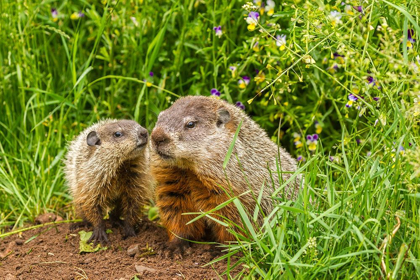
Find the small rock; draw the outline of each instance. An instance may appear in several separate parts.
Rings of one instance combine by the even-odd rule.
[[[63,220],[62,217],[58,216],[53,213],[46,213],[41,215],[40,215],[35,219],[35,223],[38,224],[43,224],[51,222]]]
[[[135,265],[135,268],[137,272],[141,274],[147,272],[149,272],[154,273],[158,271],[155,269],[140,265]]]
[[[16,239],[15,242],[17,245],[23,245],[24,244],[24,240],[20,239]]]
[[[17,280],[17,278],[16,277],[9,273],[9,274],[6,275],[4,279],[7,280]]]
[[[139,253],[139,244],[134,244],[130,246],[127,250],[127,252],[129,256],[133,256],[137,253]]]

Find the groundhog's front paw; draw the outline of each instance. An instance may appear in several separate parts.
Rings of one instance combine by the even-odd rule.
[[[104,229],[104,228],[99,227],[95,227],[93,230],[92,236],[89,238],[88,243],[93,242],[95,247],[98,243],[100,243],[102,247],[103,246],[109,242],[107,235]]]
[[[176,238],[176,239],[166,243],[166,247],[163,249],[161,254],[165,256],[167,258],[173,257],[177,259],[182,259],[185,253],[189,248],[191,244],[187,241],[180,239]]]
[[[124,239],[127,239],[125,238],[136,236],[136,234],[133,226],[132,226],[128,224],[124,224],[123,230],[124,232]]]

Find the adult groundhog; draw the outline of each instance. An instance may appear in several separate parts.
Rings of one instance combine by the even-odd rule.
[[[109,219],[114,223],[120,224],[120,217],[124,218],[122,224],[125,237],[135,236],[134,227],[139,220],[140,206],[144,205],[152,196],[151,179],[149,172],[149,163],[148,134],[147,130],[134,121],[128,120],[103,120],[84,130],[75,140],[71,142],[65,163],[65,174],[73,197],[77,213],[87,222],[93,225],[94,231],[88,242],[94,241],[95,245],[99,242],[103,244],[108,242],[103,218],[107,210],[112,208]]]
[[[284,150],[271,141],[264,130],[240,109],[221,100],[200,96],[188,96],[178,100],[168,109],[160,113],[157,123],[151,135],[153,149],[155,153],[152,156],[152,173],[157,181],[156,198],[163,224],[167,227],[170,241],[167,248],[181,254],[187,243],[175,236],[187,239],[199,240],[210,234],[215,241],[222,242],[233,240],[233,235],[228,232],[225,227],[208,218],[200,219],[190,224],[186,225],[194,216],[180,214],[188,212],[209,211],[233,196],[237,196],[251,189],[253,192],[239,197],[246,210],[252,214],[256,206],[256,200],[263,187],[261,209],[266,215],[273,209],[272,190],[280,185],[283,180],[287,180],[296,169],[296,161]],[[226,218],[239,225],[243,224],[235,204],[230,204],[212,214],[215,219]],[[298,190],[299,183],[297,179],[282,190],[283,200],[294,199]],[[242,120],[242,125],[229,162],[224,172],[223,163],[237,128]],[[284,172],[279,180],[280,172]]]

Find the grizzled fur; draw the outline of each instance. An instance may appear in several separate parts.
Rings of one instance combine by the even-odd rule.
[[[65,163],[65,173],[77,212],[87,222],[93,225],[94,231],[90,240],[103,243],[108,241],[105,231],[105,226],[103,218],[107,210],[111,208],[110,219],[115,223],[121,223],[120,217],[125,218],[122,222],[125,236],[135,236],[134,227],[139,221],[140,207],[149,201],[152,196],[151,179],[149,172],[149,162],[148,131],[134,121],[126,120],[103,120],[84,130],[75,140],[71,142]]]
[[[264,130],[240,109],[222,100],[200,96],[190,96],[179,99],[168,109],[160,114],[156,125],[151,135],[153,151],[152,158],[152,173],[157,182],[156,191],[156,198],[163,224],[167,227],[172,245],[182,243],[175,235],[188,239],[201,239],[210,235],[217,241],[222,242],[233,240],[233,236],[222,226],[210,219],[201,219],[186,226],[193,216],[181,213],[208,211],[229,199],[229,195],[238,195],[248,191],[250,186],[257,197],[263,185],[262,210],[267,214],[274,208],[271,194],[274,188],[278,188],[282,180],[286,180],[293,174],[285,173],[279,179],[276,160],[283,172],[292,172],[296,171],[296,161],[283,149],[271,141]],[[225,217],[237,224],[241,225],[241,220],[234,204],[229,204],[215,213]],[[225,173],[222,166],[226,155],[240,121],[242,125]],[[297,180],[285,187],[283,200],[295,199],[299,183]],[[257,203],[250,193],[239,198],[248,212],[253,213]]]

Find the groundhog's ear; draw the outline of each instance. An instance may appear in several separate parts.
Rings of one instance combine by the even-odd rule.
[[[218,119],[217,122],[217,126],[220,127],[220,126],[225,124],[229,122],[231,118],[230,115],[229,111],[226,108],[222,107],[217,110]]]
[[[100,139],[96,132],[94,131],[92,131],[88,134],[87,139],[87,144],[90,146],[100,145],[101,143]]]

